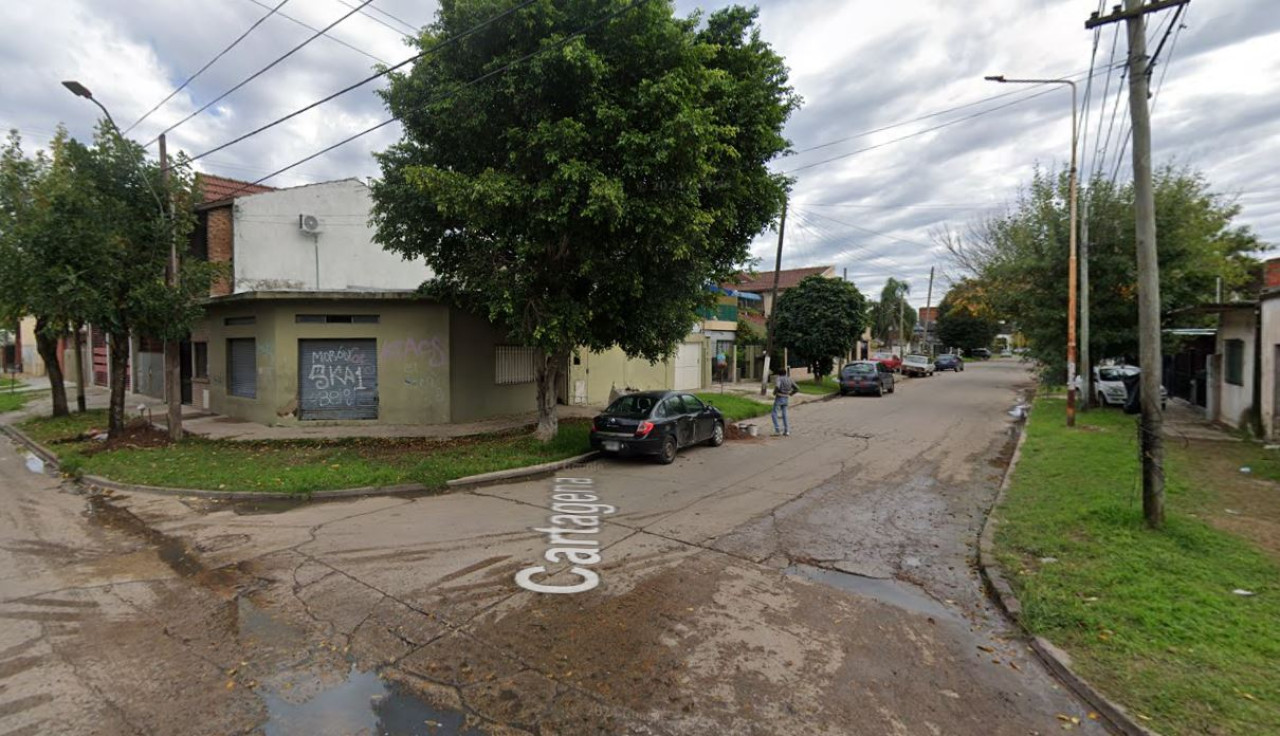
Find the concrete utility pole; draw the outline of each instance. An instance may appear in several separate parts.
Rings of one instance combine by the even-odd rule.
[[[900,309],[898,337],[898,352],[904,356],[906,352],[903,348],[903,342],[905,338],[905,300],[899,294],[899,303]]]
[[[928,356],[933,357],[932,341],[929,338],[929,331],[931,311],[931,297],[935,268],[931,267],[927,293],[926,306],[923,323],[922,339],[928,347]]]
[[[1061,84],[1070,86],[1072,111],[1071,120],[1071,150],[1069,184],[1069,225],[1067,339],[1067,395],[1066,422],[1068,427],[1075,427],[1076,402],[1077,302],[1078,291],[1077,272],[1077,145],[1079,135],[1076,82],[1065,79],[1008,79],[1001,75],[984,77],[989,81],[1004,83],[1039,84]]]
[[[167,421],[170,439],[175,442],[181,440],[183,436],[181,409],[180,343],[172,339],[165,342],[165,379],[168,414]],[[169,242],[169,256],[166,277],[167,285],[174,290],[178,285],[178,259],[175,239],[166,227],[167,238]],[[164,191],[168,193],[169,170],[165,135],[161,134],[158,139],[162,184]],[[162,214],[168,215],[162,206]]]
[[[1144,517],[1150,527],[1159,528],[1164,523],[1163,419],[1160,403],[1162,359],[1158,269],[1154,196],[1151,163],[1151,134],[1148,104],[1150,63],[1147,54],[1143,18],[1148,13],[1186,4],[1189,0],[1156,0],[1145,6],[1142,0],[1125,0],[1124,9],[1101,18],[1095,13],[1085,25],[1086,29],[1122,20],[1126,21],[1129,46],[1129,96],[1133,135],[1132,157],[1134,173],[1136,240],[1138,277],[1139,347],[1141,406],[1140,439],[1142,467]]]
[[[774,328],[778,297],[778,290],[780,275],[784,235],[788,201],[784,199],[780,223],[770,308],[766,323],[766,348],[761,382],[760,395],[765,396],[767,392],[770,375],[770,358],[773,347],[775,329]]]
[[[1088,197],[1086,193],[1081,212],[1080,264],[1080,367],[1083,395],[1079,403],[1080,411],[1087,411],[1092,405],[1092,381],[1090,353],[1089,284]]]

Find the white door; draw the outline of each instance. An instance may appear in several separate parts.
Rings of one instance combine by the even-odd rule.
[[[702,349],[700,344],[681,344],[675,357],[675,384],[673,388],[677,390],[690,390],[702,388]]]

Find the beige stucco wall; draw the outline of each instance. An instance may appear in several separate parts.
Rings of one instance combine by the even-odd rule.
[[[493,328],[486,320],[452,309],[450,322],[451,392],[451,409],[452,421],[457,423],[536,410],[536,383],[531,381],[526,383],[499,385],[495,384],[495,346],[508,344],[501,332]]]
[[[652,364],[645,360],[628,358],[622,350],[616,347],[596,354],[583,348],[570,361],[567,402],[600,405],[607,403],[611,391],[615,386],[619,390],[629,387],[636,390],[654,390],[671,388],[675,381],[675,365],[673,360],[663,360]],[[702,352],[702,384],[704,388],[711,384],[712,358],[708,339],[698,334],[690,334],[683,342],[700,345]]]
[[[1248,424],[1248,412],[1253,402],[1255,346],[1254,316],[1252,310],[1241,310],[1223,313],[1215,351],[1223,357],[1221,362],[1220,389],[1217,420],[1236,428]],[[1225,342],[1234,338],[1244,342],[1242,386],[1226,382]]]
[[[1280,298],[1269,295],[1261,303],[1261,377],[1261,393],[1260,397],[1263,429],[1267,440],[1273,440],[1280,435],[1276,427],[1278,416],[1276,409],[1278,380],[1276,354],[1280,349]]]
[[[213,412],[273,425],[298,425],[297,415],[299,339],[375,339],[378,351],[379,419],[350,421],[389,424],[431,424],[451,421],[451,359],[455,357],[450,335],[450,310],[442,305],[419,301],[318,300],[264,300],[216,305],[209,310],[209,316],[192,335],[208,337],[209,365],[209,409]],[[226,339],[241,337],[255,337],[257,356],[257,398],[251,399],[227,395],[227,372]],[[297,323],[295,317],[299,314],[378,314],[378,324]],[[255,325],[227,326],[223,321],[228,317],[255,315]],[[472,342],[464,338],[459,344],[469,350]],[[333,422],[305,421],[306,425],[320,425]]]

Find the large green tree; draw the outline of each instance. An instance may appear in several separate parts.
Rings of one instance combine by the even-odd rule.
[[[944,346],[960,348],[968,355],[974,348],[989,348],[999,330],[999,322],[995,317],[988,303],[984,287],[977,280],[965,279],[954,284],[939,305],[937,329],[939,338]]]
[[[194,222],[193,176],[180,155],[166,178],[157,163],[147,159],[143,147],[121,137],[112,126],[104,123],[90,146],[59,133],[51,144],[52,155],[23,181],[24,194],[3,196],[24,203],[1,226],[2,259],[12,258],[21,268],[0,268],[0,279],[20,297],[5,310],[36,316],[38,345],[52,379],[62,385],[57,369],[56,337],[70,328],[89,322],[106,332],[112,350],[108,432],[113,438],[123,432],[125,387],[130,334],[144,334],[163,339],[182,339],[201,313],[200,303],[218,270],[206,262],[184,261],[177,289],[168,285],[165,278],[171,241],[183,243]],[[23,157],[13,136],[0,167],[22,170],[9,162]],[[67,411],[64,390],[60,410]]]
[[[1060,381],[1065,375],[1065,361],[1069,224],[1067,173],[1037,170],[1028,186],[1006,212],[971,224],[964,233],[941,232],[934,236],[947,247],[956,266],[981,284],[997,316],[1015,318],[1033,356],[1043,362]],[[1235,202],[1214,193],[1203,175],[1185,168],[1163,166],[1154,176],[1161,306],[1167,326],[1193,326],[1184,315],[1170,321],[1169,312],[1212,300],[1217,279],[1221,277],[1228,293],[1245,285],[1257,264],[1254,255],[1265,247],[1248,228],[1232,223],[1241,210]],[[1081,201],[1087,201],[1090,269],[1090,346],[1093,359],[1137,355],[1137,277],[1132,187],[1097,178],[1081,189]]]
[[[809,276],[780,296],[776,310],[773,315],[774,327],[780,345],[809,367],[816,377],[820,378],[832,372],[834,358],[847,355],[859,340],[867,322],[867,300],[852,282],[818,276]]]
[[[403,126],[403,139],[378,156],[383,176],[372,188],[377,238],[388,249],[425,260],[435,273],[427,292],[492,319],[517,343],[537,349],[538,436],[549,440],[557,431],[555,385],[572,349],[621,347],[628,355],[655,360],[668,356],[696,320],[695,309],[710,302],[705,285],[727,281],[747,258],[749,244],[780,212],[787,182],[765,166],[788,146],[781,128],[800,100],[790,90],[785,63],[759,36],[755,12],[732,6],[702,18],[677,19],[670,0],[565,0],[536,3],[449,44],[417,62],[410,73],[393,75],[382,97]],[[454,0],[442,3],[435,21],[416,41],[425,50],[517,4],[515,0]]]

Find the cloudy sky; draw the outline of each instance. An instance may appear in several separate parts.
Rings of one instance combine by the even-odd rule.
[[[889,275],[911,282],[913,301],[923,302],[930,265],[950,271],[929,233],[942,226],[957,228],[1010,201],[1036,166],[1064,165],[1070,150],[1070,97],[1066,88],[994,84],[982,76],[1071,78],[1080,82],[1082,105],[1090,67],[1094,73],[1080,156],[1083,173],[1099,170],[1129,178],[1129,158],[1117,158],[1128,133],[1127,90],[1117,96],[1121,71],[1107,68],[1125,57],[1125,40],[1114,24],[1096,35],[1083,27],[1097,0],[921,0],[888,4],[882,0],[759,0],[763,35],[788,60],[795,88],[807,101],[787,129],[796,152],[773,165],[797,178],[787,232],[784,268],[824,264],[843,270],[867,293],[876,293]],[[0,128],[17,128],[30,146],[43,146],[60,122],[79,138],[90,136],[98,110],[60,87],[61,80],[78,79],[128,128],[274,7],[281,0],[7,0],[0,9]],[[1169,36],[1154,76],[1153,122],[1156,163],[1175,160],[1205,172],[1216,190],[1239,200],[1242,217],[1267,242],[1280,244],[1280,8],[1276,0],[1195,0]],[[431,0],[375,0],[290,57],[171,131],[168,145],[198,154],[361,79],[379,62],[395,63],[411,55],[404,38],[433,17],[437,3]],[[359,0],[288,0],[238,45],[128,133],[144,143],[185,118],[357,6]],[[202,170],[247,181],[257,179],[385,119],[385,112],[368,86],[198,162]],[[378,173],[370,154],[398,138],[394,124],[266,182],[281,186]],[[1173,24],[1172,9],[1150,16],[1147,33],[1153,50]],[[730,4],[721,0],[675,0],[681,14]],[[772,268],[774,235],[762,235],[754,251]]]

